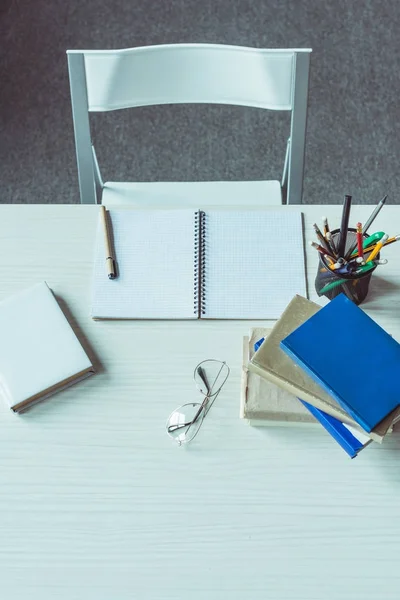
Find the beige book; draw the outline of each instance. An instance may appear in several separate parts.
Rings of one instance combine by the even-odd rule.
[[[49,287],[45,282],[33,286],[5,300],[0,303],[0,395],[14,412],[22,412],[35,403],[93,374],[95,370],[90,360],[81,345]]]
[[[284,389],[294,396],[300,398],[351,426],[363,431],[347,412],[298,365],[280,348],[280,341],[288,335],[319,310],[320,306],[296,294],[277,322],[264,342],[249,362],[249,370]],[[392,425],[399,417],[400,409],[396,409],[368,434],[375,441],[382,442],[383,438],[391,429]]]
[[[315,419],[299,400],[287,391],[249,370],[247,365],[254,354],[254,343],[263,337],[265,338],[270,334],[270,329],[255,328],[250,330],[250,336],[243,337],[243,362],[240,416],[253,426],[275,426],[312,425],[318,423]]]

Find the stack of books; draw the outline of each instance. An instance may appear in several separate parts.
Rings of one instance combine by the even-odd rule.
[[[400,418],[400,394],[397,375],[400,367],[400,344],[342,293],[323,308],[300,296],[295,296],[272,329],[253,329],[244,342],[243,372],[241,405],[241,417],[248,420],[251,425],[290,425],[313,426],[320,423],[352,458],[373,441],[381,443]]]

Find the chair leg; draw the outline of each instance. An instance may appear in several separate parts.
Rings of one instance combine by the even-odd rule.
[[[68,60],[72,109],[78,172],[81,202],[85,204],[96,204],[96,196],[93,159],[91,148],[90,126],[89,122],[85,67],[83,54],[68,54]]]
[[[101,174],[94,145],[92,144],[93,165],[94,169],[94,174],[96,190],[97,202],[99,204],[101,204],[102,193],[104,185],[101,175]]]
[[[310,57],[308,53],[300,54],[296,55],[295,70],[295,83],[294,88],[295,92],[292,102],[292,114],[290,138],[290,146],[288,167],[287,204],[301,204],[303,187],[306,127],[307,115],[309,72]]]
[[[287,204],[287,196],[288,174],[289,155],[290,151],[290,136],[287,141],[286,151],[284,164],[281,183],[282,193],[282,202],[283,204]]]

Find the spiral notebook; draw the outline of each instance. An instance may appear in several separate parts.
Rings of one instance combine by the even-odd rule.
[[[307,296],[305,272],[302,217],[301,212],[279,211],[164,209],[140,210],[142,209],[111,209],[108,215],[112,233],[118,276],[113,280],[108,279],[105,268],[104,237],[100,218],[96,238],[91,316],[96,319],[277,319],[295,294]]]

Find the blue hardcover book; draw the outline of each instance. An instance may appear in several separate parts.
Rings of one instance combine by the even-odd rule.
[[[365,431],[369,432],[385,417],[400,405],[400,388],[398,375],[400,368],[400,345],[379,325],[344,295],[340,294],[283,340],[280,347],[337,401]]]
[[[297,398],[313,416],[343,449],[351,458],[355,458],[362,449],[372,442],[371,438],[343,422],[330,415],[309,403]],[[263,337],[254,344],[254,349],[256,352],[265,339]]]
[[[356,457],[358,453],[372,441],[367,435],[355,430],[355,429],[336,418],[315,407],[309,403],[297,398],[305,407],[347,453],[352,458]],[[263,342],[265,338],[260,338],[254,345],[254,351],[257,351]]]
[[[302,403],[309,411],[321,424],[326,430],[345,451],[352,458],[356,457],[360,451],[373,441],[367,435],[357,431],[353,428],[343,423],[334,417],[320,410],[308,403],[299,399]]]

